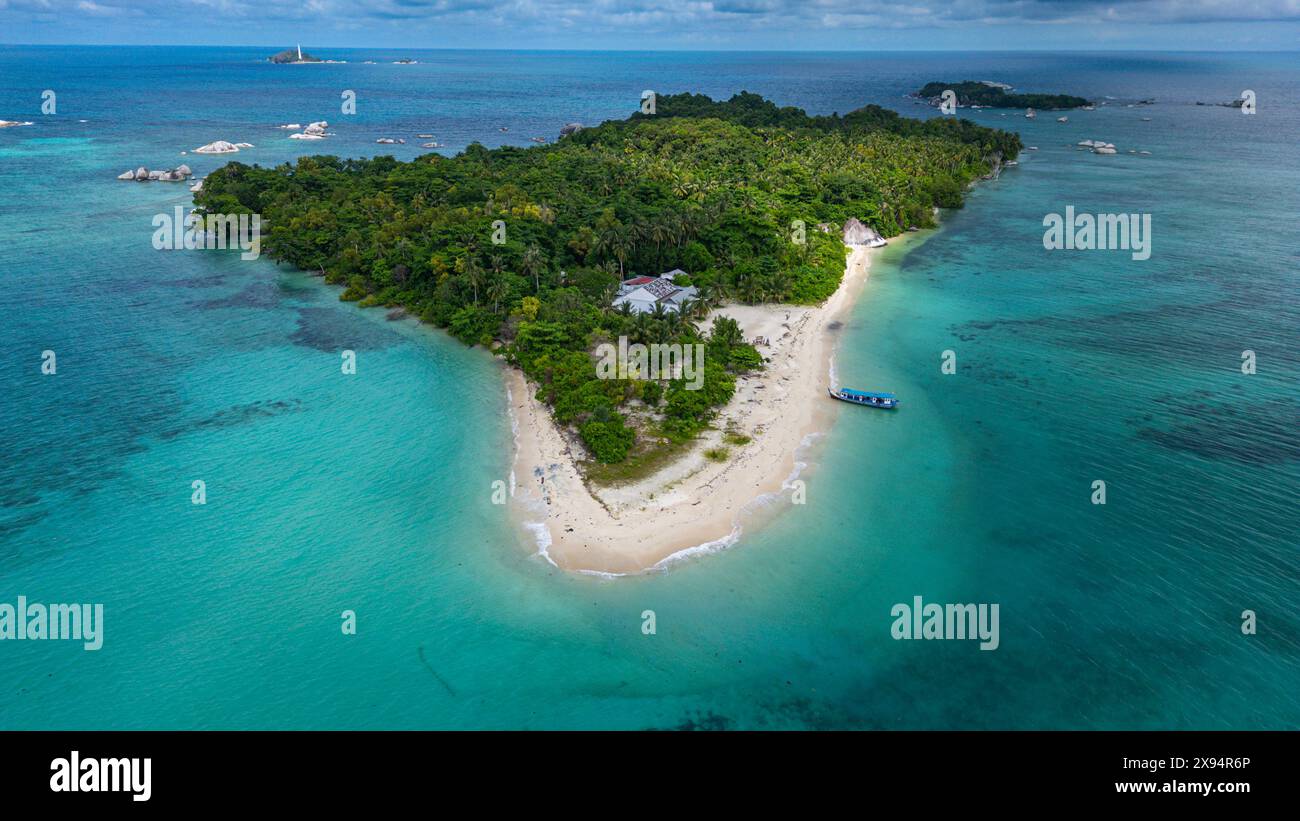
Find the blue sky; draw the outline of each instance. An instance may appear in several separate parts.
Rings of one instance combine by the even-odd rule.
[[[1300,42],[1300,0],[703,0],[0,0],[0,43],[33,43],[251,45],[281,48],[299,42],[315,50],[346,46],[399,48],[754,49],[1084,50],[1090,49],[1295,50]]]

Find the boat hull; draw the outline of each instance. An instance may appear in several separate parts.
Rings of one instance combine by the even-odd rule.
[[[898,399],[891,394],[870,393],[847,390],[836,390],[828,387],[828,394],[835,399],[852,404],[880,409],[896,409],[899,403]]]

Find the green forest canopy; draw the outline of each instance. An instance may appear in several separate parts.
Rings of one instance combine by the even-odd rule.
[[[696,325],[708,308],[726,299],[819,303],[836,290],[845,269],[839,226],[854,216],[887,236],[934,224],[933,208],[960,208],[967,186],[990,171],[995,158],[1013,160],[1022,147],[1018,136],[953,118],[913,120],[873,105],[844,115],[814,116],[743,92],[724,102],[689,94],[658,97],[656,112],[581,130],[550,146],[486,148],[476,142],[454,158],[430,153],[406,163],[385,155],[365,160],[313,155],[270,169],[233,162],[208,175],[195,203],[210,213],[259,213],[263,223],[262,252],[346,286],[340,298],[368,305],[400,306],[468,343],[491,345],[540,385],[538,393],[561,423],[575,426],[597,463],[654,462],[656,450],[680,445],[700,433],[733,392],[735,375],[761,366],[761,357],[726,322],[707,333]],[[591,353],[596,345],[624,334],[633,342],[708,343],[704,389],[690,392],[679,381],[597,380]],[[702,299],[678,313],[632,315],[609,308],[622,277],[683,268]],[[492,242],[496,222],[504,223],[504,243]],[[793,241],[796,220],[806,226],[803,243]]]

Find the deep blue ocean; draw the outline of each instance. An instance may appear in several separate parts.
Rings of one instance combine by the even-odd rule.
[[[1300,705],[1300,54],[1156,53],[656,53],[311,51],[347,64],[274,66],[264,48],[0,47],[0,118],[34,123],[0,130],[0,602],[102,602],[105,642],[0,641],[0,728],[1297,728]],[[835,359],[843,384],[894,390],[905,402],[894,415],[846,407],[813,451],[805,506],[777,503],[730,548],[644,576],[612,579],[564,574],[546,563],[491,498],[491,483],[510,473],[511,434],[498,363],[434,330],[338,302],[337,289],[266,260],[242,263],[236,254],[154,250],[152,217],[191,202],[185,184],[118,182],[125,169],[189,164],[200,177],[231,159],[269,166],[306,154],[418,156],[426,132],[456,153],[470,143],[525,145],[571,121],[594,123],[634,112],[642,92],[756,93],[821,114],[877,103],[911,116],[938,116],[903,96],[929,81],[969,79],[1107,101],[1095,111],[1026,120],[1019,111],[961,111],[962,117],[1018,131],[1035,150],[970,195],[966,208],[877,259]],[[982,652],[973,641],[894,641],[890,608],[913,601],[999,604],[1000,647]],[[1065,211],[1151,214],[1152,257],[1135,261],[1127,251],[1045,251],[1042,219]],[[326,119],[336,136],[316,143],[291,140],[277,126]],[[255,145],[227,158],[191,153],[214,139]],[[1257,114],[1212,105],[1248,90],[1256,92]],[[1075,150],[1083,138],[1115,143],[1114,157]],[[339,373],[343,348],[358,351],[357,375]],[[356,91],[357,114],[340,114],[342,91]],[[341,611],[356,611],[357,635],[341,633]],[[191,504],[193,480],[206,482],[207,505]],[[57,353],[57,374],[41,373],[44,350]],[[645,609],[656,611],[657,634],[641,633]],[[56,113],[41,114],[44,90],[55,91]],[[1106,505],[1091,503],[1096,480],[1106,482]],[[956,374],[940,372],[944,351],[956,354]]]

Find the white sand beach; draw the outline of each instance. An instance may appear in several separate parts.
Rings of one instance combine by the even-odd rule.
[[[700,325],[707,328],[716,314],[731,316],[741,325],[746,339],[762,336],[770,342],[758,350],[770,360],[762,373],[738,379],[734,397],[720,412],[713,429],[703,434],[686,455],[646,479],[622,487],[587,489],[572,457],[583,452],[575,434],[559,429],[517,368],[505,368],[517,443],[512,504],[539,537],[542,551],[561,569],[610,574],[640,573],[674,558],[731,543],[746,525],[746,507],[760,497],[781,492],[794,473],[799,450],[813,434],[827,431],[841,404],[827,397],[831,359],[838,337],[832,324],[844,321],[867,280],[872,249],[853,247],[846,261],[846,274],[836,292],[820,307],[777,304],[723,306]],[[704,458],[703,451],[719,445],[729,424],[753,439],[745,445],[726,445],[729,457],[720,463]]]

